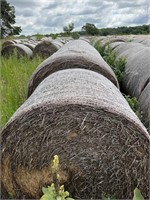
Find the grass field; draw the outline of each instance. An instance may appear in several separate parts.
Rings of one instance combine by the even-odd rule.
[[[12,57],[6,58],[2,57],[1,60],[1,73],[0,86],[1,98],[0,102],[1,114],[1,128],[3,127],[12,115],[23,102],[25,101],[28,82],[33,72],[36,68],[43,60],[44,59],[39,57],[32,59],[33,60],[23,57],[19,59],[14,55]]]

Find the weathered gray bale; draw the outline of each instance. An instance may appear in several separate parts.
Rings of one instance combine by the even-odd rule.
[[[104,192],[111,195],[115,195],[117,199],[128,199],[132,198],[134,189],[137,185],[145,198],[148,198],[149,190],[149,145],[150,137],[145,128],[130,107],[120,92],[114,84],[102,75],[92,71],[83,69],[70,69],[66,70],[62,70],[52,74],[43,80],[31,96],[16,112],[4,128],[1,135],[2,141],[2,182],[7,192],[11,192],[16,198],[27,198],[38,199],[41,195],[41,187],[52,184],[51,163],[54,155],[58,155],[60,159],[60,169],[59,167],[60,182],[65,185],[65,189],[75,198],[82,199],[96,199],[101,198],[101,194]]]
[[[108,45],[112,48],[113,51],[117,46],[118,46],[124,43],[125,42],[113,42]],[[106,47],[107,47],[107,46],[106,45]]]
[[[22,44],[12,44],[14,45],[10,45],[3,48],[1,52],[2,56],[8,57],[14,54],[15,50],[16,52],[17,57],[25,56],[29,58],[32,58],[32,53],[33,53],[31,49],[26,46]]]
[[[57,51],[63,44],[59,41],[53,40],[54,41],[48,40],[44,40],[42,41],[38,44],[36,46],[33,51],[33,55],[34,57],[36,56],[40,56],[44,58],[47,58]]]
[[[146,39],[142,41],[141,44],[143,44],[149,47],[150,47],[150,39]]]
[[[131,53],[139,51],[145,47],[143,44],[132,42],[126,42],[118,46],[114,49],[114,51],[116,54],[118,56],[124,52],[125,51],[130,49],[130,52],[133,52]]]
[[[32,50],[33,51],[36,45],[31,43],[25,42],[21,43],[26,46]]]
[[[33,74],[29,81],[27,95],[27,97],[29,97],[41,81],[49,75],[55,72],[63,69],[74,68],[83,68],[92,70],[102,74],[103,75],[113,82],[119,88],[118,84],[119,85],[116,77],[113,71],[110,67],[103,59],[95,48],[91,46],[88,42],[81,40],[74,40],[76,41],[71,41],[67,43],[60,49],[50,57],[42,62],[36,69]]]
[[[111,38],[107,38],[103,40],[101,40],[101,46],[105,48],[105,47],[110,45],[111,43],[118,42],[125,42],[125,39],[119,38],[120,37],[116,38],[118,37],[114,38],[113,37]]]
[[[144,123],[144,124],[149,130],[150,132],[150,78],[148,83],[142,92],[138,100],[139,104],[139,109],[141,113],[142,111],[142,119]]]
[[[133,54],[133,50],[130,49],[121,54],[120,57],[122,56],[126,56],[126,62],[124,75],[122,85],[125,91],[126,91],[132,96],[139,97],[146,84],[150,77],[150,49],[149,47],[144,47],[139,51],[137,50],[137,53],[134,48],[134,52]]]

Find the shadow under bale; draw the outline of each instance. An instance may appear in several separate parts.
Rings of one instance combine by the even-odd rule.
[[[150,137],[145,128],[131,109],[126,101],[114,84],[106,78],[98,73],[83,69],[67,69],[52,74],[42,81],[35,91],[17,111],[12,117],[2,131],[2,182],[7,192],[11,192],[15,198],[38,198],[42,195],[41,188],[51,184],[52,180],[51,169],[51,161],[54,155],[58,155],[60,159],[60,166],[59,171],[60,179],[60,183],[65,185],[65,189],[69,191],[72,197],[80,199],[96,199],[101,198],[101,194],[104,192],[109,195],[114,195],[119,199],[125,199],[132,198],[134,188],[137,186],[141,191],[145,198],[148,198],[149,188],[148,163],[149,165],[149,145]]]
[[[57,71],[70,68],[83,68],[98,72],[99,73],[103,75],[113,82],[118,88],[119,86],[116,76],[110,66],[106,63],[96,49],[87,42],[82,40],[74,40],[76,41],[71,41],[66,44],[50,57],[45,60],[37,67],[29,81],[28,86],[27,97],[29,97],[41,81],[49,75]]]
[[[32,53],[33,53],[31,49],[26,46],[22,44],[12,44],[14,45],[9,45],[3,48],[1,51],[2,56],[8,57],[14,54],[15,51],[16,53],[16,55],[18,58],[24,56],[30,58],[32,58]]]

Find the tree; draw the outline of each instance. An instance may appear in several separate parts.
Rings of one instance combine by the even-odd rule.
[[[93,24],[89,23],[85,23],[87,24],[82,27],[82,31],[85,31],[87,34],[92,35],[97,35],[99,33],[99,29]]]
[[[5,0],[1,0],[1,18],[0,16],[1,24],[1,38],[3,38],[7,36],[13,35],[17,35],[18,34],[22,31],[20,26],[14,26],[12,25],[16,23],[15,20],[15,10],[14,6],[10,6],[10,4]]]
[[[69,36],[70,32],[74,29],[74,23],[69,23],[68,25],[63,27],[64,32],[68,34]]]

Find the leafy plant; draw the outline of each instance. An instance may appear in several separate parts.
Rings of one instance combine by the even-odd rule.
[[[79,39],[80,38],[80,34],[76,32],[73,32],[71,35],[73,39]]]
[[[59,166],[59,157],[56,155],[55,155],[53,160],[52,169],[52,175],[54,184],[53,182],[50,187],[49,185],[48,188],[43,187],[42,190],[42,191],[44,194],[41,198],[40,200],[75,200],[69,197],[69,192],[64,190],[64,185],[61,185],[60,187],[59,179],[60,181],[59,172],[58,174]]]
[[[36,40],[40,41],[43,37],[43,35],[38,33],[35,35],[36,39]]]
[[[134,191],[134,195],[133,200],[144,200],[144,198],[141,193],[139,189],[137,188],[135,188]]]
[[[57,38],[57,34],[52,34],[54,33],[50,34],[50,35],[52,39],[56,39]]]

